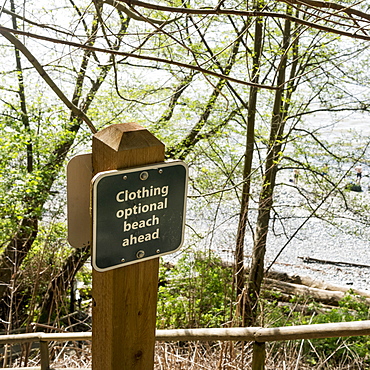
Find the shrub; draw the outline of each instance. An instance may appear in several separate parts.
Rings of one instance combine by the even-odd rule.
[[[224,325],[229,318],[232,299],[232,267],[225,267],[220,258],[211,251],[206,252],[192,251],[187,251],[179,260],[176,265],[170,268],[163,265],[160,271],[160,285],[158,295],[158,305],[157,324],[158,328],[174,328],[219,327]]]

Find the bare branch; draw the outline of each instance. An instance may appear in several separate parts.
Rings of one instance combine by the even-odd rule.
[[[117,1],[126,3],[131,6],[135,5],[150,9],[158,10],[173,13],[200,15],[234,15],[242,17],[264,17],[286,19],[298,24],[301,24],[316,29],[331,33],[358,39],[366,40],[370,40],[370,36],[363,34],[356,34],[357,30],[363,30],[363,27],[360,28],[356,27],[356,31],[352,32],[349,32],[331,27],[326,26],[310,21],[305,20],[291,15],[276,12],[256,11],[247,11],[231,9],[199,9],[183,8],[163,6],[136,0],[117,0]],[[366,13],[352,9],[351,15],[355,14],[365,20],[370,20],[370,15]],[[323,17],[318,17],[318,20],[323,20]],[[290,3],[289,1],[280,0],[282,1]],[[348,9],[341,6],[341,9]]]
[[[44,24],[30,20],[29,18],[25,18],[24,16],[19,15],[14,12],[8,10],[4,8],[1,8],[0,11],[0,16],[2,12],[3,13],[11,16],[17,19],[21,20],[26,23],[42,28],[49,29],[59,33],[62,33],[67,35],[71,35],[71,32],[64,31],[58,28],[45,24]]]
[[[19,41],[12,33],[7,31],[5,28],[0,26],[0,33],[19,50],[23,53],[23,55],[27,58],[37,71],[44,80],[62,101],[75,115],[83,120],[87,124],[90,129],[92,133],[96,133],[97,131],[93,124],[83,111],[81,110],[70,101],[54,82],[50,77],[46,71],[38,61],[22,42]]]
[[[118,10],[123,12],[124,13],[130,18],[134,19],[135,20],[149,22],[154,24],[161,25],[164,23],[168,23],[168,21],[160,20],[152,18],[143,17],[139,15],[135,12],[131,11],[126,5],[119,2],[115,0],[104,0],[104,3],[108,4],[114,7]]]
[[[350,6],[346,6],[336,3],[324,1],[310,0],[302,0],[304,1],[296,0],[277,0],[291,5],[302,5],[314,8],[333,9],[337,11],[342,12],[351,16],[355,15],[360,18],[366,19],[370,21],[370,14],[357,10],[353,8],[353,4]]]
[[[155,57],[148,55],[142,55],[130,53],[109,49],[94,47],[87,45],[68,41],[60,40],[27,32],[22,31],[18,30],[14,30],[6,27],[0,26],[0,32],[6,38],[5,34],[11,35],[12,33],[43,40],[49,42],[63,44],[75,47],[82,49],[86,49],[94,51],[99,52],[135,58],[138,59],[154,61],[159,63],[168,64],[174,65],[180,67],[197,71],[202,73],[206,75],[209,75],[229,81],[248,86],[253,86],[259,88],[271,90],[276,90],[278,87],[257,84],[235,78],[209,70],[186,63],[179,62],[162,58]],[[26,47],[22,44],[23,48]],[[18,42],[18,40],[13,36]],[[370,35],[369,38],[370,41]]]

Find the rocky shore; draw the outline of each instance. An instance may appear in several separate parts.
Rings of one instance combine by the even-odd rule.
[[[284,228],[277,226],[274,231],[270,232],[266,254],[266,268],[276,259],[271,269],[282,271],[289,274],[297,274],[332,283],[364,290],[370,290],[370,247],[369,228],[360,225],[356,220],[346,217],[341,220],[336,220],[336,226],[315,217],[308,220],[293,239],[286,245],[290,237],[305,221],[310,213],[299,206],[302,199],[293,188],[287,190],[285,194],[280,194],[277,204],[282,203],[282,198],[286,204],[288,198],[290,205],[294,204],[298,207],[292,207],[289,219],[285,220]],[[369,203],[370,195],[366,188],[364,192],[351,194],[354,200]],[[338,223],[343,226],[338,228]],[[285,246],[284,251],[280,251]]]

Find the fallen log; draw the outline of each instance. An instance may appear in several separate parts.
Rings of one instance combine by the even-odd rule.
[[[309,287],[315,288],[332,291],[338,291],[346,293],[349,291],[353,292],[356,296],[357,295],[367,298],[370,298],[370,293],[369,291],[361,290],[347,286],[342,286],[310,278],[311,277],[305,276],[299,277],[298,275],[296,282],[297,283],[302,284]]]
[[[354,294],[366,298],[366,303],[369,304],[370,300],[370,291],[361,290],[348,286],[343,286],[330,283],[312,278],[308,276],[292,275],[276,270],[270,270],[266,276],[265,281],[267,285],[274,286],[279,289],[280,295],[279,300],[282,301],[288,302],[292,299],[293,295],[298,295],[309,296],[312,298],[317,300],[323,304],[338,306],[338,302],[344,297],[345,293],[350,291]],[[233,268],[234,264],[229,261],[222,261],[221,263],[224,268]],[[245,265],[245,274],[248,275],[250,269]],[[356,265],[356,267],[370,267],[367,265]],[[169,264],[165,267],[172,269],[173,265]],[[284,283],[289,283],[293,285],[284,285]],[[271,281],[277,281],[273,285]],[[282,284],[277,284],[278,280]],[[270,298],[274,298],[272,294]]]
[[[361,290],[347,286],[343,286],[330,283],[320,280],[316,279],[306,276],[293,275],[289,275],[283,272],[273,271],[268,274],[267,277],[272,279],[295,284],[307,286],[308,287],[331,291],[337,291],[346,293],[349,291],[353,292],[355,295],[359,295],[366,298],[370,298],[370,291]]]
[[[289,307],[291,311],[296,312],[300,312],[304,314],[310,315],[313,313],[325,313],[329,312],[333,309],[339,307],[337,306],[329,305],[321,303],[319,307],[318,305],[312,306],[307,305],[309,304],[302,303],[292,302],[293,295],[289,294],[283,293],[279,291],[278,298],[275,291],[267,290],[263,290],[263,298],[276,302],[277,306],[284,307],[284,306]]]
[[[307,263],[311,263],[330,264],[340,266],[352,267],[365,268],[370,268],[370,265],[353,263],[351,262],[333,261],[329,260],[325,260],[309,257],[298,257],[298,258],[303,260],[303,262]]]
[[[345,292],[339,291],[327,290],[309,287],[304,285],[291,283],[267,278],[265,280],[266,287],[271,288],[271,287],[285,294],[292,295],[292,297],[296,295],[303,296],[328,305],[335,306],[339,306],[339,301],[343,299],[345,295]],[[370,306],[370,298],[363,298],[363,300],[366,304]]]

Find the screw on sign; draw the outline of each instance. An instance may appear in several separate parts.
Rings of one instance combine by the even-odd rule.
[[[108,171],[97,174],[93,180],[93,267],[98,271],[104,271],[156,257],[173,252],[180,248],[183,242],[186,203],[188,170],[186,164],[180,161],[175,161],[119,171]]]

